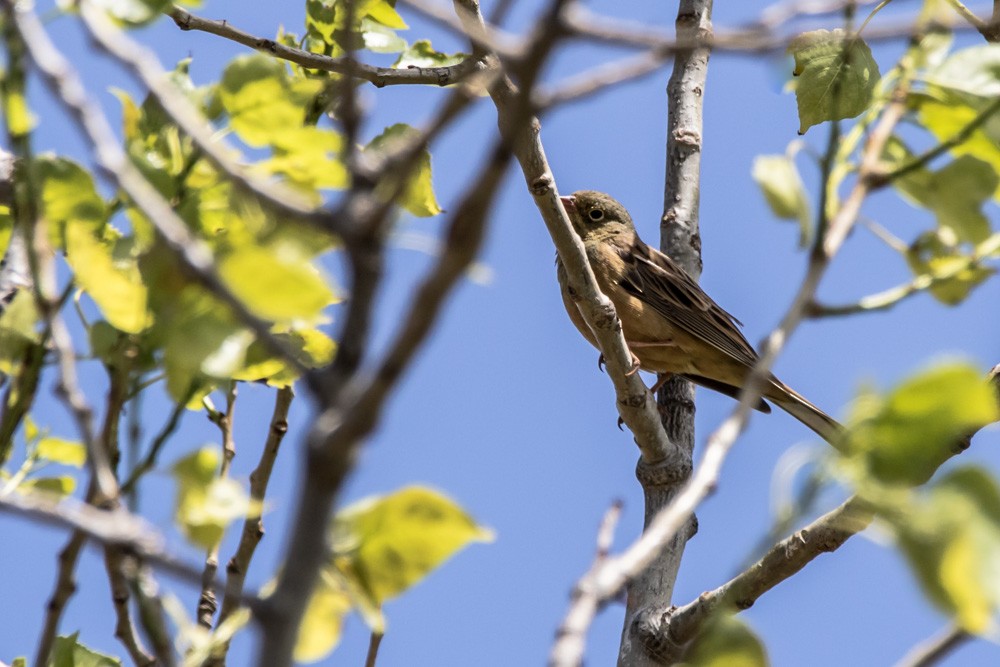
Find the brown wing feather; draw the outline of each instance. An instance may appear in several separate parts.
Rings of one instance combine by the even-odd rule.
[[[735,360],[750,366],[756,362],[758,355],[739,329],[740,322],[716,303],[670,258],[637,239],[633,247],[621,255],[627,267],[620,285],[628,292],[648,305],[673,324],[727,354]]]

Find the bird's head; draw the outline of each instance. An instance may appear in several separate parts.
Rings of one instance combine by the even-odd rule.
[[[634,233],[633,221],[624,206],[609,195],[595,191],[584,190],[578,191],[567,197],[561,197],[560,199],[578,235],[584,240],[593,239],[598,240],[622,234]]]

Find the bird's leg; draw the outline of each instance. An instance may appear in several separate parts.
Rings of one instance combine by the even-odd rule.
[[[629,350],[631,357],[632,368],[626,372],[626,377],[630,377],[640,370],[641,363],[638,357],[630,350]],[[598,368],[603,371],[606,364],[604,353],[599,353]]]
[[[672,377],[673,373],[661,373],[657,375],[657,380],[654,385],[650,387],[649,391],[655,395],[657,391],[665,385],[668,380]]]

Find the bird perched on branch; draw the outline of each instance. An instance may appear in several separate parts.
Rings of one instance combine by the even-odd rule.
[[[575,230],[582,240],[600,289],[613,303],[621,321],[624,336],[639,368],[663,375],[680,375],[697,384],[736,398],[759,356],[739,330],[740,322],[712,300],[686,272],[670,258],[641,241],[627,210],[609,195],[594,191],[580,191],[561,199]],[[843,429],[835,420],[769,373],[762,394],[829,442],[837,442]],[[568,283],[565,267],[557,257],[557,272],[564,303],[571,320],[584,337],[597,348],[596,338],[578,308],[576,295]],[[762,412],[771,412],[768,404],[763,400],[755,407]]]

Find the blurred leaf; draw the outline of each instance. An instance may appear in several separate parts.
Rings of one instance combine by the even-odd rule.
[[[361,22],[360,28],[365,49],[375,53],[398,53],[407,49],[407,42],[396,34],[395,30],[373,20],[365,17]]]
[[[688,652],[682,667],[766,667],[769,663],[764,646],[755,633],[741,620],[731,614],[720,614],[710,621],[707,626],[697,637]]]
[[[403,592],[421,580],[467,544],[474,541],[490,542],[494,539],[492,531],[481,527],[455,502],[436,491],[424,487],[412,486],[385,496],[369,498],[355,503],[338,513],[333,526],[334,552],[349,559],[352,573],[365,591],[379,604]]]
[[[195,544],[206,549],[211,548],[220,541],[225,529],[232,521],[250,516],[259,516],[261,510],[260,503],[251,500],[239,483],[232,479],[217,477],[217,471],[221,462],[221,456],[217,447],[206,446],[178,460],[172,468],[177,488],[175,518],[185,536]]]
[[[866,475],[881,483],[908,485],[920,484],[927,480],[952,453],[958,439],[969,432],[997,420],[1000,416],[994,391],[976,368],[968,364],[954,362],[935,366],[908,379],[884,397],[870,392],[862,393],[855,402],[848,428],[847,449],[852,457],[861,462]],[[864,481],[859,492],[865,493]]]
[[[55,494],[61,496],[66,496],[70,495],[75,491],[76,485],[76,480],[70,476],[58,476],[56,477],[50,477],[32,478],[27,480],[18,487],[23,490],[42,492]]]
[[[44,155],[36,158],[33,163],[33,175],[39,184],[41,207],[40,213],[50,225],[49,233],[55,248],[63,248],[62,230],[67,223],[76,223],[96,233],[104,226],[108,217],[107,205],[97,192],[91,174],[72,160],[51,155]]]
[[[36,450],[39,457],[56,463],[79,468],[83,466],[86,461],[87,452],[85,446],[80,442],[67,440],[55,437],[44,437],[38,441]]]
[[[287,363],[273,356],[265,345],[256,339],[248,349],[244,366],[231,376],[236,380],[252,381],[265,380],[271,386],[284,387],[290,385],[298,377],[298,373]],[[275,337],[282,341],[288,349],[293,350],[302,364],[309,368],[317,368],[327,365],[332,361],[336,347],[334,341],[318,329],[309,328],[276,333]]]
[[[987,266],[969,266],[969,256],[954,246],[943,242],[939,233],[929,232],[920,235],[908,249],[905,258],[915,276],[927,275],[933,277],[954,274],[946,279],[939,280],[930,286],[929,291],[939,301],[947,305],[955,305],[965,300],[972,290],[996,272],[994,268]]]
[[[878,67],[867,44],[859,38],[848,39],[842,29],[832,31],[816,30],[800,34],[789,45],[787,50],[794,58],[795,91],[800,123],[798,134],[804,134],[810,127],[826,121],[851,118],[860,114],[869,107],[874,89],[880,77]]]
[[[170,0],[92,0],[95,5],[104,9],[112,19],[121,24],[137,26],[155,21],[171,3]]]
[[[315,322],[320,316],[324,308],[334,302],[334,295],[323,276],[316,267],[300,258],[286,257],[257,246],[248,246],[237,250],[222,258],[219,268],[220,274],[233,292],[247,307],[260,317],[271,321],[284,322],[300,321]]]
[[[37,119],[30,109],[22,90],[17,89],[13,86],[5,86],[3,98],[3,115],[6,119],[8,132],[13,136],[23,136],[29,134],[37,124]]]
[[[78,641],[79,632],[66,636],[57,636],[54,642],[50,659],[50,667],[122,667],[120,659],[97,652],[89,648]]]
[[[308,191],[343,188],[349,183],[346,169],[338,158],[342,145],[342,140],[339,134],[327,129],[306,126],[288,130],[274,138],[274,155],[255,164],[252,169],[269,175],[274,174],[285,176],[290,183]]]
[[[424,68],[451,66],[459,63],[466,59],[468,55],[460,52],[451,54],[445,54],[434,50],[430,40],[418,40],[402,53],[393,65],[394,68],[404,69],[409,67]]]
[[[379,23],[388,27],[396,29],[406,29],[409,27],[395,9],[395,0],[366,0],[366,2],[360,3],[366,16]]]
[[[341,635],[344,618],[352,606],[341,577],[328,569],[324,569],[310,600],[299,628],[297,640],[294,651],[294,659],[298,662],[316,662],[330,653],[338,645]]]
[[[804,185],[793,160],[785,155],[763,155],[755,158],[751,175],[761,188],[766,199],[774,215],[782,219],[798,220],[800,228],[800,247],[807,247],[811,236],[809,204]]]
[[[900,546],[924,591],[936,605],[951,615],[962,628],[972,633],[983,633],[992,627],[992,617],[1000,604],[1000,490],[987,471],[969,465],[952,472],[928,489],[904,498],[882,498],[880,514],[896,535]]]
[[[409,179],[398,200],[399,205],[415,216],[428,217],[436,215],[442,211],[437,201],[433,189],[430,153],[423,149],[414,168],[410,170]],[[386,156],[391,155],[415,137],[418,131],[405,124],[396,124],[387,128],[367,145],[363,151]],[[390,173],[385,180],[379,183],[377,191],[388,197],[395,190],[397,178]]]
[[[13,300],[0,316],[0,372],[11,374],[24,358],[27,348],[40,340],[36,328],[39,318],[35,305],[35,301],[31,293],[25,290],[21,290],[14,296]]]
[[[71,224],[66,227],[66,243],[67,261],[73,269],[77,284],[91,296],[107,320],[116,328],[127,333],[139,333],[148,327],[151,321],[147,306],[148,292],[131,249],[131,241],[127,239],[105,242],[95,237],[91,230],[80,224]]]
[[[253,54],[236,58],[225,69],[218,90],[219,99],[230,119],[230,125],[247,144],[257,147],[270,145],[280,141],[283,134],[301,128],[305,117],[305,108],[311,100],[323,87],[320,81],[298,78],[292,81],[285,66],[281,61],[262,54]]]
[[[940,87],[984,97],[993,97],[1000,96],[1000,45],[988,44],[965,48],[955,53],[942,62],[938,67],[929,70],[922,76],[926,82]]]

